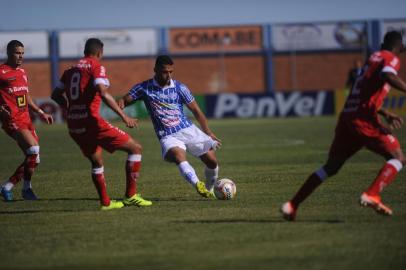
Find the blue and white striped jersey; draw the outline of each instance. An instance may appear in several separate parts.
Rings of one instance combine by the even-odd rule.
[[[183,104],[189,104],[195,100],[189,89],[184,84],[172,79],[170,85],[163,88],[153,79],[150,79],[134,86],[129,90],[129,95],[134,101],[139,100],[143,100],[152,120],[155,131],[159,139],[171,134],[178,132],[180,130],[191,126],[192,122],[185,115],[183,111]]]

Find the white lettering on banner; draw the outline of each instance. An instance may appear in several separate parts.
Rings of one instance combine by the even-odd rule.
[[[83,55],[83,48],[87,39],[91,37],[96,37],[105,43],[104,52],[104,57],[128,56],[151,55],[157,54],[159,49],[158,33],[156,29],[150,28],[135,28],[133,29],[102,30],[82,31],[83,30],[61,31],[58,33],[59,45],[59,57],[79,57]]]
[[[286,117],[292,111],[294,115],[301,116],[321,115],[324,107],[327,93],[323,92],[317,93],[317,96],[304,96],[298,92],[288,94],[277,93],[274,97],[263,96],[258,98],[250,97],[240,97],[235,94],[222,94],[218,96],[214,112],[214,118],[221,118],[230,113],[235,114],[235,116],[242,118],[255,117],[264,117],[277,116]]]

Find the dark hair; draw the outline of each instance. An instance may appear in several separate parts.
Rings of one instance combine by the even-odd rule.
[[[13,53],[14,53],[14,49],[17,47],[24,47],[23,43],[17,40],[11,40],[7,45],[7,54],[9,55]]]
[[[96,38],[89,38],[86,42],[84,52],[85,55],[96,55],[99,51],[103,49],[104,44],[103,43],[100,39]]]
[[[160,55],[156,58],[155,67],[162,67],[164,65],[173,65],[174,62],[173,61],[170,56],[166,55]]]
[[[393,50],[396,45],[400,43],[402,43],[402,35],[400,32],[396,31],[390,31],[385,34],[384,39],[382,46],[382,49],[389,50]]]

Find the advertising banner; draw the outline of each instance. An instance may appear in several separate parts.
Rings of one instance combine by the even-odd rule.
[[[209,95],[204,96],[200,95],[194,96],[202,110],[208,118],[224,118],[228,117],[243,118],[270,117],[298,117],[328,115],[334,114],[335,108],[334,91],[312,91],[310,92],[281,92],[273,94],[231,94]],[[63,122],[66,120],[62,111],[56,103],[49,98],[35,99],[35,101],[44,111],[53,115],[55,122]],[[144,102],[138,101],[134,104],[124,109],[129,116],[141,119],[149,117]],[[102,117],[108,120],[118,120],[119,118],[112,110],[102,103],[100,112]],[[406,113],[406,97],[400,101]],[[34,122],[40,123],[40,119],[33,113],[32,118]],[[192,114],[185,106],[184,111],[188,116],[193,118]]]
[[[44,31],[35,31],[31,32],[0,32],[0,59],[7,59],[7,51],[6,47],[10,40],[18,40],[23,43],[24,47],[24,57],[28,59],[33,58],[48,58],[49,54],[49,50],[48,33]]]
[[[204,28],[172,28],[169,32],[169,51],[172,53],[183,52],[187,53],[194,52],[216,52],[257,51],[262,49],[262,26],[241,26],[239,27],[226,27]]]
[[[87,39],[92,37],[99,38],[104,44],[104,56],[110,57],[119,56],[128,56],[155,55],[158,51],[158,33],[153,29],[123,29],[119,30],[105,30],[83,31],[63,31],[59,33],[59,55],[63,58],[74,58],[83,56],[84,45]]]
[[[206,96],[206,112],[208,117],[217,118],[232,117],[243,118],[266,117],[279,117],[296,116],[300,117],[307,116],[314,116],[334,114],[334,94],[330,91],[315,91],[313,92],[281,92],[272,94],[246,95],[228,94],[212,95]]]
[[[337,49],[359,49],[366,45],[366,24],[362,22],[345,22],[341,23],[319,24],[295,24],[277,25],[272,27],[272,40],[274,51],[295,51],[314,50]]]
[[[401,20],[385,21],[382,23],[381,40],[383,40],[383,38],[386,32],[391,31],[397,31],[401,32],[403,36],[403,41],[405,45],[406,43],[406,18],[405,20]]]

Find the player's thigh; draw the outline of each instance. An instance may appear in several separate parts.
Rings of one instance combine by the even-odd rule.
[[[172,135],[170,135],[161,139],[160,142],[162,154],[162,156],[165,160],[173,162],[174,158],[177,156],[180,156],[183,152],[185,157],[186,155],[186,146],[184,142],[176,137]]]
[[[333,165],[336,163],[341,167],[343,163],[357,152],[363,147],[363,143],[359,135],[355,132],[348,126],[344,123],[339,123],[336,128],[334,138],[329,149],[328,160],[327,164]]]
[[[164,160],[178,164],[187,160],[186,157],[186,151],[183,149],[179,147],[171,147],[166,153],[164,157]]]
[[[70,136],[79,147],[83,155],[90,159],[91,156],[95,153],[99,151],[101,151],[101,147],[98,144],[96,139],[94,135],[88,134],[74,134],[70,133]]]
[[[11,135],[16,141],[20,148],[24,151],[30,147],[33,146],[37,146],[38,144],[38,139],[35,135],[35,133],[33,134],[32,130],[26,129],[18,129],[20,130],[15,130]]]
[[[131,152],[130,148],[134,147],[135,149],[135,143],[133,144],[130,142],[131,136],[117,127],[113,127],[113,128],[106,130],[98,132],[96,136],[97,143],[104,149],[111,153],[117,150],[124,149]]]
[[[375,153],[383,157],[388,160],[389,159],[396,158],[401,160],[405,159],[399,142],[397,138],[391,134],[387,134],[386,132],[381,132],[376,134],[376,136],[370,137],[365,137],[365,144],[366,148]]]
[[[127,142],[117,147],[117,150],[123,151],[128,153],[131,154],[142,154],[142,147],[140,143],[134,139],[130,137],[127,141]]]
[[[211,150],[215,148],[216,142],[209,136],[203,132],[198,128],[195,126],[193,126],[185,130],[185,140],[184,142],[187,148],[187,152],[191,154],[196,157],[200,157],[199,158],[207,153]]]

